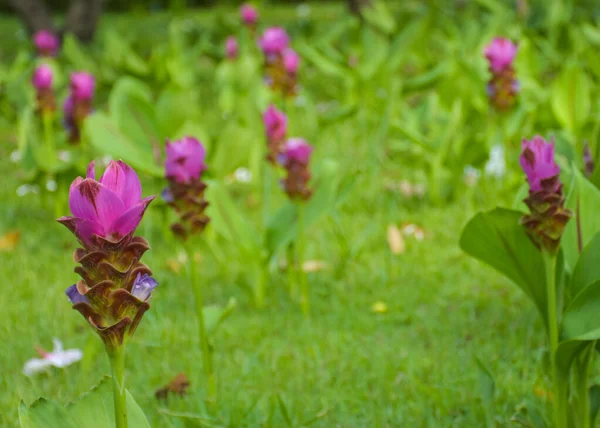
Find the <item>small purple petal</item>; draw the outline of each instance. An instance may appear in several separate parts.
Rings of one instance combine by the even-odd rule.
[[[153,290],[158,286],[158,282],[154,278],[147,274],[138,274],[132,287],[131,294],[140,300],[147,301],[150,297]]]
[[[87,303],[88,299],[83,295],[81,295],[77,289],[76,285],[74,284],[66,289],[65,294],[68,296],[69,300],[72,304],[81,303]]]
[[[161,196],[164,201],[168,203],[170,203],[174,201],[174,197],[171,191],[167,186],[166,189],[165,187],[161,193]]]

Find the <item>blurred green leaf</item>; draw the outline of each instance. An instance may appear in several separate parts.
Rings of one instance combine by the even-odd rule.
[[[561,125],[566,128],[573,136],[577,136],[579,131],[589,118],[591,107],[591,83],[589,78],[583,69],[575,65],[569,65],[563,71],[553,84],[551,103],[554,114]]]

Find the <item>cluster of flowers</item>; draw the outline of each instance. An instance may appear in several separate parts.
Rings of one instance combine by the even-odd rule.
[[[95,89],[95,77],[85,72],[75,72],[70,75],[70,92],[63,105],[64,123],[65,127],[69,133],[69,142],[76,143],[80,141],[82,124],[84,120],[92,111],[92,105]],[[41,115],[53,113],[56,109],[56,98],[53,90],[54,72],[48,64],[41,64],[35,70],[31,80],[36,92],[37,110]],[[57,55],[58,47],[58,38],[46,31],[40,31],[34,37],[34,42],[41,56]]]
[[[267,161],[274,165],[281,165],[286,171],[286,176],[281,183],[284,190],[288,196],[292,199],[308,200],[312,195],[312,191],[308,185],[311,175],[309,167],[309,163],[313,147],[303,139],[299,138],[287,138],[287,116],[282,112],[277,110],[275,106],[270,105],[263,115],[263,119],[267,141]]]
[[[519,83],[515,76],[515,71],[513,66],[513,62],[518,50],[518,46],[508,39],[502,38],[495,38],[486,48],[484,52],[485,56],[489,63],[489,67],[492,77],[487,86],[487,92],[491,103],[498,111],[505,111],[514,105],[519,88]]]

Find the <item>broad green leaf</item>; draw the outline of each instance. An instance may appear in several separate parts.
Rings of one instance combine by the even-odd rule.
[[[600,230],[600,191],[588,180],[583,175],[576,167],[572,168],[573,175],[571,187],[566,204],[567,208],[572,210],[574,217],[567,224],[561,242],[567,264],[572,269],[576,265],[579,254],[579,241],[578,224],[579,226],[582,247],[584,248]]]
[[[329,211],[335,207],[341,180],[340,167],[338,162],[331,160],[324,160],[318,175],[314,183],[315,192],[311,199],[306,203],[305,210],[304,227],[308,228]],[[269,220],[267,227],[267,246],[270,256],[274,255],[277,251],[283,248],[295,239],[297,232],[297,205],[288,201]]]
[[[595,421],[600,410],[600,385],[596,384],[589,388],[590,415],[590,425],[591,427],[595,426]]]
[[[305,42],[298,42],[297,49],[302,56],[302,58],[315,65],[320,73],[330,76],[344,79],[349,77],[349,72],[342,66],[332,61],[322,54],[316,49],[307,43]]]
[[[540,252],[530,240],[520,222],[522,212],[498,208],[491,211],[479,213],[469,221],[464,230],[460,239],[460,246],[465,252],[489,265],[510,279],[526,293],[533,301],[545,321],[547,320],[544,261]]]
[[[207,210],[207,214],[211,219],[211,227],[215,229],[221,236],[239,246],[242,251],[248,256],[253,257],[261,257],[261,249],[259,236],[251,224],[236,205],[226,188],[223,184],[216,180],[207,182],[206,198],[209,203]]]
[[[572,273],[570,289],[572,296],[575,296],[589,285],[599,280],[600,280],[600,233],[596,233],[590,242],[585,247],[583,251],[579,256],[577,263]]]
[[[212,305],[204,307],[203,311],[205,320],[205,327],[208,335],[212,335],[216,333],[221,323],[229,317],[237,306],[237,302],[235,298],[231,297],[228,302],[226,306]]]
[[[554,83],[552,90],[551,104],[554,114],[561,125],[567,129],[573,136],[577,136],[578,132],[588,119],[591,107],[591,82],[585,71],[581,68],[575,65],[571,65],[566,67],[559,77]]]
[[[386,34],[393,34],[396,30],[396,23],[393,15],[387,6],[386,2],[383,0],[376,0],[362,9],[361,13],[364,19],[370,24]]]
[[[588,341],[600,339],[600,308],[600,281],[597,281],[587,287],[576,296],[566,310],[562,322],[562,337],[567,340],[571,340],[576,339],[582,341]]]
[[[172,87],[166,87],[160,94],[156,102],[156,113],[157,121],[161,134],[167,138],[174,138],[173,134],[187,122],[200,119],[197,95],[192,91],[186,91]]]
[[[22,428],[115,428],[112,384],[109,377],[104,377],[99,384],[83,395],[76,401],[64,407],[55,402],[40,398],[28,407],[22,402],[19,407],[19,417]],[[142,410],[127,390],[127,408],[129,428],[151,428]]]
[[[152,152],[137,145],[126,137],[123,134],[116,124],[109,119],[104,113],[98,112],[87,118],[85,122],[85,131],[93,147],[101,153],[106,153],[117,159],[122,159],[137,169],[158,177],[162,177],[164,173],[162,168],[156,165]]]

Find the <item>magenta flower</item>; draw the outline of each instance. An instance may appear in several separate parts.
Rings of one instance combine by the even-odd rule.
[[[291,138],[286,141],[282,155],[280,157],[280,163],[284,165],[293,162],[305,165],[309,163],[311,154],[314,148],[303,139],[299,138]]]
[[[246,3],[241,6],[240,13],[243,23],[249,26],[253,26],[256,25],[259,16],[257,10],[251,5]]]
[[[225,49],[227,58],[231,59],[235,59],[238,55],[238,43],[235,37],[233,36],[229,36],[226,41]]]
[[[32,79],[32,83],[37,90],[44,90],[51,89],[53,81],[53,72],[51,68],[46,64],[42,64],[36,68]]]
[[[84,72],[76,72],[71,74],[70,81],[71,93],[74,98],[76,102],[85,101],[91,101],[94,95],[95,85],[95,80],[94,76],[88,73]]]
[[[42,56],[54,56],[57,54],[59,46],[59,41],[57,37],[51,32],[46,30],[40,30],[33,36],[34,43],[38,52]]]
[[[504,38],[494,38],[490,44],[485,48],[484,53],[485,56],[489,62],[491,70],[495,73],[498,73],[511,66],[518,50],[518,46],[508,39]]]
[[[95,246],[95,236],[101,237],[110,242],[118,242],[126,236],[131,236],[139,224],[146,209],[155,196],[141,198],[141,185],[138,177],[134,170],[122,161],[111,161],[99,181],[95,180],[94,162],[89,164],[86,180],[78,176],[71,185],[69,193],[69,205],[73,217],[62,217],[57,220],[70,229],[84,246]]]
[[[263,51],[265,55],[270,56],[283,54],[283,51],[288,47],[289,43],[289,36],[283,28],[279,27],[270,27],[265,30],[262,37],[259,41],[259,45]]]
[[[287,118],[285,114],[277,109],[272,103],[263,114],[263,121],[265,128],[266,133],[268,141],[279,141],[285,139],[287,131]]]
[[[541,183],[545,180],[556,177],[560,172],[560,168],[556,163],[554,157],[554,143],[545,141],[541,136],[535,136],[531,141],[525,140],[522,141],[522,153],[520,159],[520,164],[527,177],[531,192],[541,191],[543,187]],[[561,186],[557,179],[556,186]]]
[[[166,143],[166,160],[165,164],[166,174],[166,178],[181,183],[188,183],[199,178],[202,172],[206,169],[205,160],[205,149],[201,142],[191,136],[187,136],[180,140]]]
[[[300,62],[300,58],[296,51],[288,47],[283,53],[283,59],[284,67],[287,73],[293,75],[297,73],[299,66]]]

